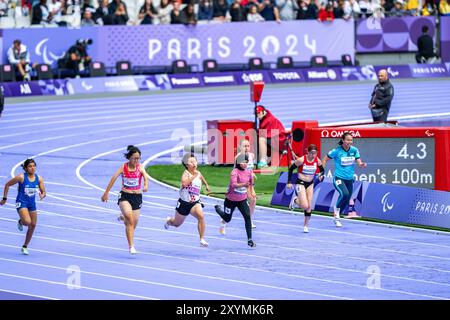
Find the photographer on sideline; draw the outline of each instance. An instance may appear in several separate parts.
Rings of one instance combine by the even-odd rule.
[[[87,46],[93,43],[92,39],[81,39],[77,40],[76,44],[70,47],[66,54],[65,59],[65,68],[72,70],[77,77],[78,77],[83,73],[86,68],[88,68],[91,61],[91,57],[87,54]]]

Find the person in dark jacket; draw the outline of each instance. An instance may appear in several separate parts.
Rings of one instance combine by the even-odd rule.
[[[386,68],[379,71],[378,76],[379,81],[377,85],[375,85],[370,103],[369,104],[374,122],[380,122],[378,121],[386,122],[389,112],[391,104],[394,94],[394,88],[389,80],[388,75]]]
[[[427,62],[427,60],[431,58],[436,56],[434,52],[434,48],[433,39],[429,34],[428,36],[428,30],[429,30],[428,26],[423,26],[422,29],[422,35],[418,38],[417,42],[418,52],[416,55],[416,60],[418,64],[422,63]]]

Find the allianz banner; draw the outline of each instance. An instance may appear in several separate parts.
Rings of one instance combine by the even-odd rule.
[[[118,60],[129,60],[134,65],[170,65],[173,60],[184,59],[190,64],[201,65],[204,59],[215,59],[220,63],[247,63],[251,57],[260,57],[266,62],[275,62],[278,57],[289,55],[296,61],[309,61],[312,55],[325,55],[330,60],[340,60],[343,54],[354,55],[354,25],[352,21],[336,20],[332,23],[320,23],[316,21],[292,21],[279,23],[273,22],[257,23],[239,22],[191,26],[179,25],[83,27],[77,29],[61,28],[50,28],[4,29],[2,40],[3,52],[2,63],[6,62],[6,52],[15,39],[20,39],[29,49],[32,62],[52,64],[56,68],[56,61],[79,39],[91,38],[94,43],[87,48],[93,60],[102,61],[108,66],[114,66]]]

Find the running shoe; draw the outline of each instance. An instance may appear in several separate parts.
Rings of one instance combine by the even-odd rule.
[[[336,227],[342,227],[342,226],[341,222],[337,219],[334,219],[334,224],[335,222]]]
[[[226,223],[222,222],[221,221],[221,225],[219,229],[220,234],[225,235],[226,233],[225,226],[226,228]]]
[[[129,252],[130,250],[130,254],[137,254],[137,252],[134,246],[130,247]]]
[[[201,240],[200,238],[200,245],[203,247],[208,247],[209,244],[202,238]]]
[[[268,165],[266,161],[261,161],[257,163],[257,167],[259,168],[263,168],[268,167]]]
[[[305,233],[309,233],[309,230],[307,226],[304,226],[303,231]]]
[[[289,209],[292,210],[294,210],[296,207],[296,203],[297,197],[293,197],[289,205]]]
[[[28,249],[26,247],[22,247],[21,251],[23,255],[29,255]]]
[[[19,218],[17,225],[17,227],[19,231],[23,231],[23,226],[21,221]]]
[[[169,225],[170,227],[169,222],[169,220],[172,218],[168,217],[166,219],[166,223],[165,221],[164,227],[165,229],[169,229]]]
[[[256,247],[256,244],[252,241],[254,240],[248,240],[248,245],[251,247]]]

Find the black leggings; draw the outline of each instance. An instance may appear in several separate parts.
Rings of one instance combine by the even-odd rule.
[[[339,197],[336,204],[336,207],[340,209],[340,213],[343,213],[344,209],[348,206],[350,200],[353,192],[353,180],[347,180],[336,177],[334,177],[333,183],[335,188],[339,193]]]
[[[232,201],[227,198],[226,198],[224,202],[224,214],[220,214],[221,218],[226,222],[230,222],[234,211],[236,207],[238,208],[242,215],[245,221],[245,225],[247,236],[249,240],[252,239],[252,226],[250,212],[249,204],[247,199],[242,201]]]

